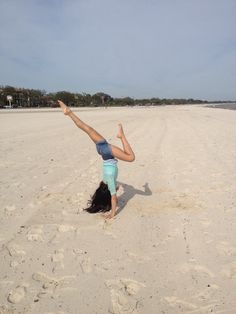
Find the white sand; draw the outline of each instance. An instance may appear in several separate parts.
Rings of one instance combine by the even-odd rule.
[[[136,160],[133,164],[119,162],[119,181],[123,184],[124,192],[119,198],[120,211],[114,220],[106,221],[98,215],[90,215],[82,211],[101,178],[101,161],[92,142],[66,117],[58,110],[32,112],[0,111],[1,170],[0,201],[0,313],[22,313],[57,314],[68,313],[97,314],[112,313],[116,314],[139,313],[147,314],[210,313],[236,314],[236,111],[206,108],[199,106],[167,106],[162,108],[84,109],[76,110],[82,119],[92,125],[112,143],[119,144],[116,134],[118,122],[122,121],[128,138],[136,153]],[[145,182],[153,193],[144,192]]]

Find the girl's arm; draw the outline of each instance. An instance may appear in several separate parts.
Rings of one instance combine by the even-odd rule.
[[[114,195],[112,195],[111,200],[111,207],[112,205],[111,212],[111,218],[113,218],[115,216],[116,212],[117,202],[117,198],[116,194]]]
[[[111,212],[107,215],[105,215],[106,220],[107,219],[110,219],[114,217],[116,213],[117,201],[117,197],[116,195],[112,195],[111,198]]]

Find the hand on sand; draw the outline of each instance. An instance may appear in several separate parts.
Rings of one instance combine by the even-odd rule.
[[[102,214],[103,218],[107,219],[111,219],[114,218],[115,214],[114,214],[110,212],[111,213],[106,214]]]
[[[118,131],[117,138],[122,138],[124,136],[124,132],[123,129],[122,124],[118,124]]]
[[[58,100],[58,102],[62,110],[65,115],[69,115],[71,113],[71,109],[65,105],[62,101]]]

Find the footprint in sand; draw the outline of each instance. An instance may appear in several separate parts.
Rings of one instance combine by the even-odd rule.
[[[144,263],[149,261],[152,259],[148,256],[146,256],[138,255],[132,252],[128,252],[127,254],[129,258],[133,261],[137,263],[141,263],[139,264]]]
[[[42,242],[44,241],[43,236],[43,230],[41,225],[36,225],[34,226],[30,226],[26,236],[29,242],[30,241]]]
[[[46,312],[43,314],[64,314],[66,313],[62,311],[59,311],[55,312]]]
[[[60,289],[68,285],[70,285],[71,280],[73,280],[77,277],[75,276],[65,276],[60,278],[52,277],[49,276],[44,273],[40,272],[36,273],[35,272],[32,276],[32,279],[38,282],[42,285],[40,290],[37,295],[40,298],[42,298],[50,296],[55,294],[56,290]]]
[[[165,297],[164,300],[165,301],[169,304],[168,305],[176,309],[178,312],[180,308],[183,312],[194,310],[198,309],[198,306],[194,304],[180,299],[174,296],[168,296],[170,297]]]
[[[121,278],[120,281],[124,288],[127,295],[129,296],[133,296],[137,294],[142,287],[146,287],[145,286],[144,284],[134,280],[123,278]]]
[[[59,225],[57,228],[58,232],[63,233],[71,231],[74,231],[75,229],[75,227],[71,225]]]
[[[216,245],[217,251],[220,253],[218,254],[231,256],[235,254],[236,254],[236,248],[232,246],[231,245],[230,243],[225,241],[222,241],[220,242]]]
[[[0,304],[0,313],[3,314],[14,314],[14,311],[9,309],[8,306],[5,305],[1,306]]]
[[[62,247],[61,249],[55,250],[53,254],[51,256],[51,261],[56,264],[55,265],[53,269],[53,273],[54,272],[59,269],[64,269],[64,262],[63,264],[64,256],[64,250]]]
[[[54,252],[51,256],[51,261],[54,262],[61,262],[64,258],[64,249],[62,248],[60,249],[54,251]]]
[[[99,224],[104,231],[104,234],[110,237],[111,238],[116,239],[117,237],[112,231],[113,223],[115,219],[116,221],[116,216],[112,219],[108,220],[104,219],[103,215],[102,213],[99,217],[101,220]]]
[[[211,225],[211,221],[206,218],[204,218],[200,220],[201,223],[203,227],[209,227],[207,226]]]
[[[85,254],[84,253],[84,251],[80,249],[76,248],[73,248],[72,252],[74,252],[72,253],[76,255],[77,256]]]
[[[236,261],[234,262],[233,262],[229,264],[225,265],[226,266],[222,269],[221,273],[228,278],[230,278],[230,279],[236,276]]]
[[[104,234],[110,237],[110,238],[117,239],[117,237],[112,231],[108,230],[105,229]],[[112,221],[109,222],[112,223]]]
[[[26,294],[26,286],[17,286],[14,290],[10,291],[10,292],[7,298],[8,302],[15,304],[19,303],[25,296]]]
[[[70,233],[69,236],[77,236],[79,233],[79,229],[73,226],[68,224],[69,225],[63,225],[59,224],[61,225],[57,225],[57,231],[56,233],[51,240],[51,243],[56,242],[54,243],[58,242],[58,238],[59,238],[61,233]],[[72,235],[71,233],[72,231]]]
[[[15,244],[16,243],[11,243],[5,247],[11,257],[15,258],[15,259],[10,261],[10,267],[14,268],[18,266],[18,265],[24,261],[24,257],[26,254],[26,253],[20,246]]]
[[[200,275],[206,275],[212,278],[216,277],[215,276],[215,274],[206,267],[202,265],[194,264],[187,264],[187,263],[182,265],[180,270],[181,270],[182,273],[195,272]]]
[[[218,292],[220,288],[219,287],[218,285],[214,284],[209,284],[207,288],[204,289],[194,296],[194,298],[198,299],[200,301],[207,301],[205,300],[209,301],[213,300],[214,295]]]
[[[14,268],[18,266],[19,264],[19,262],[15,260],[14,260],[10,262],[10,267]],[[1,312],[0,311],[0,313],[1,313]]]
[[[88,256],[87,258],[85,258],[81,261],[80,265],[83,272],[84,273],[91,273],[92,271],[91,260]]]
[[[205,243],[208,244],[212,243],[213,241],[212,235],[208,232],[206,231],[204,232],[203,233],[205,239]]]
[[[15,257],[19,257],[19,256],[21,257],[25,255],[26,253],[20,246],[14,243],[9,243],[11,244],[6,245],[6,247],[5,247],[7,250],[10,256]]]
[[[14,211],[15,213],[16,207],[15,205],[9,205],[4,208],[5,214],[7,216],[11,216],[13,213]]]
[[[106,260],[104,261],[98,265],[96,266],[96,270],[100,272],[104,272],[107,271],[112,268],[115,262],[114,260]]]
[[[109,310],[110,313],[117,314],[121,314],[125,313],[132,314],[130,313],[136,314],[138,313],[138,309],[142,306],[141,302],[138,298],[137,300],[136,294],[140,291],[140,289],[146,286],[144,284],[134,280],[125,278],[119,278],[121,279],[113,280],[107,280],[106,282],[106,286],[110,289],[111,301],[111,307]]]

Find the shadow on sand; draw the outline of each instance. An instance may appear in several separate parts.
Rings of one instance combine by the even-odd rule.
[[[152,191],[150,189],[147,182],[143,186],[144,190],[140,190],[135,188],[131,185],[119,182],[119,183],[122,187],[124,191],[121,196],[118,197],[118,208],[116,214],[119,214],[124,208],[130,200],[131,199],[137,194],[139,195],[148,196],[152,195]]]

